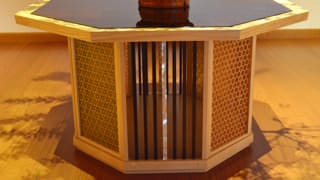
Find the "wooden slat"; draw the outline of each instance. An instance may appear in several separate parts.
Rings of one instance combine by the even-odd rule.
[[[183,78],[182,84],[183,82],[182,91],[182,129],[182,135],[183,143],[182,141],[183,149],[183,156],[181,157],[186,158],[187,156],[187,98],[186,100],[187,92],[187,52],[186,48],[187,48],[186,42],[183,42],[182,45],[183,54],[182,52],[183,58],[182,62],[183,64],[183,71],[182,69],[183,74]]]
[[[139,142],[138,127],[138,117],[139,119],[138,113],[137,100],[138,100],[137,96],[136,83],[136,68],[135,63],[136,65],[135,58],[136,54],[134,53],[136,52],[135,47],[135,43],[130,43],[130,52],[129,50],[130,56],[129,55],[130,59],[129,58],[131,73],[131,78],[132,96],[132,107],[126,108],[128,109],[132,109],[133,113],[133,128],[131,127],[129,127],[133,129],[133,135],[134,139],[133,142],[135,143],[131,144],[135,147],[132,150],[134,149],[134,159],[139,159],[139,149],[142,149],[137,146],[141,143]],[[128,121],[128,125],[129,123],[131,121]]]
[[[173,147],[173,159],[176,159],[177,155],[177,117],[177,104],[176,93],[177,95],[176,86],[176,76],[177,72],[176,63],[177,60],[176,55],[176,42],[172,42],[172,99],[173,97],[172,104],[172,128],[173,130],[172,135],[173,143],[172,141]]]
[[[192,50],[193,56],[192,60],[193,64],[192,76],[193,74],[192,81],[192,121],[191,126],[192,126],[191,130],[192,138],[192,158],[194,159],[196,155],[196,126],[197,108],[197,81],[197,76],[196,78],[197,72],[197,62],[198,60],[197,55],[198,51],[197,42],[193,42],[192,45]]]
[[[157,88],[157,60],[156,51],[157,51],[155,42],[152,42],[152,47],[151,45],[152,53],[152,92],[153,100],[152,104],[153,110],[153,122],[152,120],[153,126],[149,129],[153,129],[153,133],[152,136],[154,137],[149,139],[153,139],[154,148],[153,153],[153,159],[158,159],[158,140],[157,136],[158,132],[157,123],[159,121],[158,117],[158,113],[159,113],[162,111],[158,112],[157,107],[158,109]]]

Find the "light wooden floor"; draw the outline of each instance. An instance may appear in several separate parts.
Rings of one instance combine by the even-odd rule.
[[[66,43],[0,43],[0,179],[143,179],[175,179],[244,179],[320,179],[320,40],[260,40],[258,42],[255,79],[254,84],[254,105],[253,109],[255,141],[251,148],[246,149],[207,173],[144,175],[124,175],[74,149],[72,145],[72,116],[71,93],[69,75],[69,64]]]

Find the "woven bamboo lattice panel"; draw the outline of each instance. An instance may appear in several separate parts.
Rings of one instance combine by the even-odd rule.
[[[247,133],[248,129],[248,118],[249,108],[250,86],[251,70],[252,54],[252,46],[253,40],[250,38],[247,39],[234,41],[214,41],[214,51],[212,92],[212,113],[211,152],[218,148]]]
[[[114,43],[91,43],[79,40],[75,40],[74,44],[75,52],[75,58],[77,78],[77,82],[79,106],[79,114],[81,135],[89,139],[102,145],[107,148],[116,152],[119,152],[118,128],[117,116],[115,75],[114,52]]]

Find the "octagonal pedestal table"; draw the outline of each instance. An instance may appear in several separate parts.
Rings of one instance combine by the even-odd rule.
[[[163,10],[138,7],[137,1],[125,0],[90,0],[53,0],[31,5],[15,15],[17,23],[41,29],[68,37],[71,65],[71,74],[75,132],[74,137],[74,145],[80,150],[125,173],[186,172],[205,172],[251,144],[253,140],[251,128],[252,114],[252,89],[256,40],[256,35],[307,19],[308,12],[292,3],[285,1],[258,0],[238,1],[209,0],[197,1],[191,0],[189,8],[167,9]]]

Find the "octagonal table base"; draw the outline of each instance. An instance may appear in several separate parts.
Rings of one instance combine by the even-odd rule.
[[[69,38],[69,46],[71,57],[74,117],[75,126],[74,145],[79,149],[113,167],[125,173],[204,172],[230,157],[251,144],[253,140],[251,129],[252,78],[254,66],[255,36],[244,40],[192,42],[127,42],[93,43]]]

